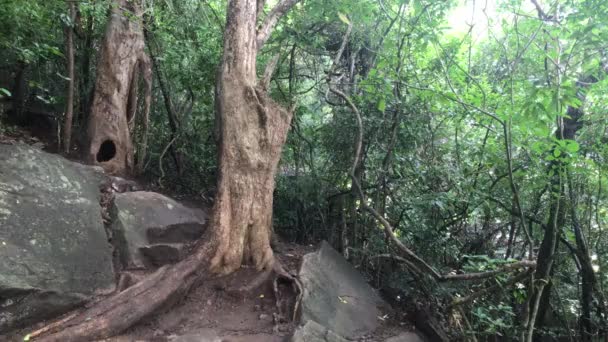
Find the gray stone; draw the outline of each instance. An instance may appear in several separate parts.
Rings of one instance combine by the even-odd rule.
[[[303,326],[299,326],[294,333],[290,341],[291,342],[347,342],[347,340],[333,332],[329,330],[325,327],[313,321],[307,321]]]
[[[168,337],[168,341],[173,342],[221,342],[222,340],[217,334],[214,330],[208,329],[204,329],[196,333],[192,333],[184,335],[176,336],[176,335]]]
[[[423,342],[427,341],[418,334],[413,332],[406,332],[404,333],[400,333],[402,334],[387,339],[385,342]]]
[[[377,328],[379,321],[378,317],[383,315],[379,309],[389,307],[367,283],[360,273],[356,270],[338,253],[326,242],[322,242],[318,250],[304,256],[299,274],[303,287],[303,294],[301,306],[301,324],[311,320],[323,325],[330,330],[348,339],[354,339],[360,336],[368,334]]]
[[[81,303],[85,299],[96,292],[110,290],[113,286],[112,255],[102,221],[99,203],[99,187],[103,178],[97,169],[74,163],[56,155],[48,154],[26,145],[0,145],[0,331],[6,331],[60,314]]]
[[[178,261],[182,260],[186,253],[186,249],[183,244],[171,243],[166,244],[156,244],[139,248],[140,252],[152,266],[156,267],[160,267],[164,265],[177,263]]]
[[[168,243],[182,243],[195,240],[203,234],[206,216],[202,210],[188,208],[165,196],[158,193],[139,191],[116,194],[111,212],[111,229],[113,236],[113,241],[118,251],[120,262],[125,269],[145,269],[150,263],[141,252],[139,248],[144,248],[151,244]]]

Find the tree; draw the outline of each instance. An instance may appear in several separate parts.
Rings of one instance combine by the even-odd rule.
[[[209,229],[198,246],[188,258],[171,267],[163,267],[139,283],[106,299],[77,316],[54,327],[55,333],[42,337],[41,341],[76,341],[106,338],[126,329],[154,311],[184,295],[201,279],[206,270],[216,275],[234,272],[243,263],[251,264],[260,270],[281,272],[270,246],[274,175],[290,124],[291,112],[278,105],[267,95],[266,90],[275,62],[269,64],[262,80],[256,81],[256,57],[279,19],[300,0],[282,0],[270,12],[256,32],[256,23],[265,1],[243,0],[229,1],[227,12],[227,22],[224,37],[224,52],[217,82],[217,115],[220,132],[218,193],[216,197]],[[110,37],[121,38],[115,25],[128,25],[123,19],[113,24],[119,14],[115,8],[104,43],[104,62],[99,69],[97,85],[105,86],[113,74],[103,75],[101,69],[125,76],[129,76],[113,63]],[[117,103],[105,101],[106,96],[97,93],[93,108]],[[122,125],[127,121],[117,118]]]
[[[146,53],[142,25],[142,10],[136,1],[120,0],[115,0],[112,4],[110,15],[102,45],[97,70],[97,75],[88,126],[88,145],[86,158],[89,163],[102,165],[105,170],[111,173],[120,174],[130,173],[134,168],[134,157],[133,146],[130,134],[129,125],[135,117],[138,105],[138,85],[140,72],[146,85],[143,115],[143,122],[147,122],[151,99],[151,88],[152,77],[150,60]],[[138,162],[142,163],[144,158],[140,154]]]
[[[214,228],[218,245],[211,267],[220,273],[228,273],[237,269],[242,261],[251,262],[259,270],[272,266],[273,256],[270,246],[274,176],[291,121],[292,113],[282,108],[269,98],[266,89],[274,63],[270,63],[261,82],[256,81],[256,61],[258,52],[265,43],[278,19],[299,0],[283,0],[271,11],[256,34],[255,24],[260,13],[263,1],[241,0],[229,2],[224,40],[224,52],[217,85],[217,118],[220,128],[218,192],[215,201],[211,224]]]
[[[65,26],[66,45],[68,80],[66,108],[64,121],[63,136],[63,145],[64,153],[69,153],[71,144],[71,134],[73,117],[74,101],[74,43],[73,39],[74,35],[74,24],[76,17],[76,4],[72,1],[68,1],[69,13],[69,19]]]

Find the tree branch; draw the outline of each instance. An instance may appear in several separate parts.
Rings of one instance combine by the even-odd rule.
[[[267,64],[262,78],[259,82],[260,85],[262,89],[267,90],[268,88],[277,65],[280,55],[276,54]]]
[[[529,270],[536,268],[536,262],[529,260],[523,260],[503,265],[498,267],[494,270],[483,272],[470,273],[460,274],[450,274],[443,276],[442,280],[446,281],[457,280],[477,280],[492,277],[499,274],[513,271],[522,268],[526,268]]]
[[[494,285],[484,288],[477,292],[470,294],[469,296],[455,299],[449,306],[450,307],[459,306],[467,303],[475,299],[485,295],[498,289],[510,286],[516,283],[524,280],[524,279],[533,271],[529,270],[512,277],[503,284],[498,283]]]
[[[263,46],[268,39],[274,27],[280,19],[283,16],[297,3],[301,0],[281,0],[271,11],[266,17],[264,21],[258,29],[257,32],[257,50],[260,51]],[[260,9],[258,7],[258,13],[260,13]]]

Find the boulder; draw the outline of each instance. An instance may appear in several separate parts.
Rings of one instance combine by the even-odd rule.
[[[405,332],[395,336],[387,339],[385,342],[425,342],[426,340],[418,334],[413,332]]]
[[[182,247],[178,244],[183,244],[197,240],[203,234],[206,215],[202,210],[188,208],[165,196],[154,192],[137,191],[120,194],[116,194],[111,211],[111,230],[114,244],[118,252],[119,259],[124,269],[142,269],[159,266],[164,263],[175,262],[181,255]],[[166,251],[172,253],[166,258],[159,257],[159,252]]]
[[[290,341],[291,342],[347,342],[347,340],[329,330],[325,327],[313,321],[308,320],[303,326],[299,326],[294,333]]]
[[[0,331],[7,331],[60,314],[83,302],[90,294],[112,290],[114,282],[112,263],[112,253],[102,221],[99,202],[99,189],[103,176],[98,169],[74,163],[59,156],[46,153],[26,145],[0,145]]]
[[[313,321],[348,339],[354,339],[370,333],[376,329],[379,324],[378,317],[382,316],[381,310],[390,308],[371,287],[357,270],[350,264],[326,242],[322,242],[317,251],[304,256],[299,273],[299,277],[302,283],[303,291],[301,306],[301,324],[305,324],[309,321]]]
[[[222,342],[222,340],[217,334],[214,330],[208,329],[204,329],[196,333],[192,333],[183,335],[177,335],[169,336],[168,341],[171,342]]]
[[[168,264],[172,264],[177,262],[183,259],[186,255],[186,247],[184,244],[176,243],[167,243],[165,244],[155,244],[147,246],[141,247],[139,250],[143,256],[151,265],[155,267],[159,267]]]

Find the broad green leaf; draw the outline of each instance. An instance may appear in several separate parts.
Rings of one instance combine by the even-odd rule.
[[[559,158],[562,152],[561,151],[559,148],[555,148],[553,152],[553,154],[555,158]]]

